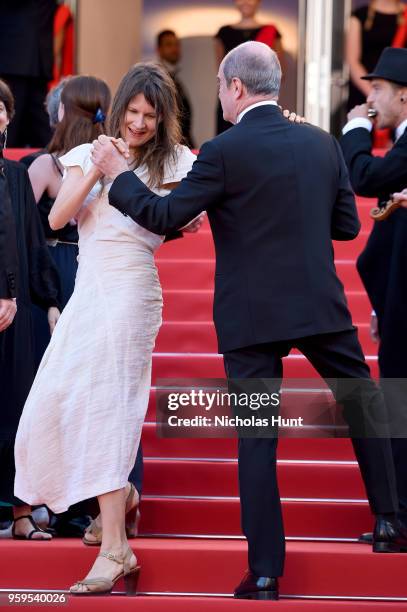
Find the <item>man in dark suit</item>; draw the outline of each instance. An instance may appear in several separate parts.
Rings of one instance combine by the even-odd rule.
[[[179,64],[181,57],[181,41],[173,30],[163,30],[157,36],[157,51],[160,61],[170,74],[177,90],[180,115],[180,125],[185,144],[191,148],[195,148],[192,136],[192,110],[190,100],[183,84],[178,75],[179,69]]]
[[[360,378],[369,390],[373,404],[381,408],[381,396],[372,382],[348,310],[342,285],[336,276],[331,239],[348,240],[357,236],[360,226],[346,169],[338,144],[330,135],[310,125],[286,122],[277,104],[281,75],[278,57],[267,45],[248,41],[225,56],[218,71],[219,95],[225,119],[237,125],[204,145],[190,173],[168,197],[156,197],[130,172],[125,172],[126,161],[105,137],[94,143],[93,160],[103,173],[115,179],[109,194],[109,203],[155,233],[178,228],[202,210],[207,210],[216,248],[216,266],[214,316],[220,350],[223,354],[228,379],[282,379],[282,357],[295,347],[299,348],[324,378]],[[234,592],[241,598],[278,599],[278,576],[282,576],[285,552],[284,535],[276,473],[276,438],[241,438],[239,442],[239,473],[243,531],[249,542],[249,571]],[[374,551],[407,550],[407,535],[395,521],[397,502],[393,465],[388,439],[353,439],[372,510],[376,517]]]
[[[407,210],[397,210],[388,219],[375,223],[366,245],[357,262],[358,269],[374,310],[372,317],[372,333],[380,338],[378,357],[382,387],[393,426],[394,437],[392,443],[401,513],[407,523],[407,395],[406,390],[407,368],[407,254]],[[355,192],[362,196],[378,198],[378,206],[384,206],[394,191],[400,191],[407,183],[407,49],[388,48],[383,51],[372,74],[363,77],[371,82],[372,89],[366,104],[355,107],[349,114],[341,144],[350,175],[350,179]],[[372,151],[372,130],[373,122],[380,129],[389,128],[395,132],[396,143],[384,157],[373,156]],[[375,119],[368,119],[368,108],[374,109],[377,114]],[[364,534],[362,540],[370,541],[372,534]]]
[[[39,148],[47,145],[51,136],[49,121],[44,105],[48,83],[53,77],[53,21],[56,8],[56,0],[2,0],[0,11],[0,75],[11,88],[15,101],[15,117],[8,131],[8,147],[20,147],[28,145]]]

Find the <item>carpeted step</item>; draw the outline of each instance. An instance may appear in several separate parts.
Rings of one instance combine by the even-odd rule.
[[[143,490],[145,494],[156,496],[238,496],[238,483],[237,462],[232,461],[220,461],[180,460],[164,458],[165,459],[145,459],[145,477]],[[366,495],[357,463],[352,464],[303,462],[280,460],[278,464],[278,472],[280,495],[286,498],[305,498],[364,499]]]
[[[159,273],[161,284],[164,289],[209,289],[213,288],[214,280],[215,263],[213,259],[178,258],[174,259],[157,257],[156,261]],[[356,269],[354,260],[350,259],[340,259],[335,262],[338,275],[342,282],[349,291],[363,291],[363,286]]]
[[[182,321],[166,321],[164,320],[156,341],[155,350],[162,353],[169,352],[192,353],[217,353],[218,347],[216,334],[213,322],[211,320],[205,321],[192,321],[188,320]],[[370,336],[369,324],[367,323],[355,323],[359,331],[359,340],[365,353],[372,355],[377,355],[378,345],[373,342]]]
[[[239,498],[166,497],[144,496],[142,502],[142,512],[141,533],[152,534],[180,534],[241,536],[240,513]],[[316,538],[357,538],[361,533],[372,529],[373,521],[367,501],[331,500],[326,498],[315,500],[283,498],[282,505],[287,537]]]
[[[235,459],[237,455],[237,440],[232,439],[208,438],[160,438],[157,434],[156,424],[152,422],[145,422],[143,429],[142,445],[145,457],[156,458],[194,458]],[[280,438],[278,445],[278,458],[283,460],[326,461],[354,461],[355,458],[350,440],[345,438]],[[147,418],[154,419],[155,411],[154,389],[150,397],[149,413]]]
[[[214,258],[215,252],[211,229],[203,228],[193,235],[185,233],[182,239],[174,240],[162,245],[158,253],[159,258],[186,258],[203,259]],[[353,241],[333,241],[335,256],[339,259],[345,258],[350,259],[356,259],[363,249],[369,234],[368,230],[362,230],[358,236]]]
[[[68,610],[74,612],[87,612],[91,610],[97,610],[101,612],[116,612],[118,608],[124,612],[130,611],[134,612],[135,607],[141,612],[192,612],[209,612],[258,612],[269,611],[271,605],[273,611],[281,612],[402,612],[407,609],[407,602],[373,601],[336,600],[322,599],[281,599],[276,602],[267,602],[244,600],[236,600],[230,597],[172,596],[147,596],[139,595],[136,599],[129,597],[103,596],[70,597],[67,606]],[[33,606],[29,609],[43,610],[43,606],[39,608]]]
[[[208,378],[224,378],[225,374],[223,366],[223,360],[221,356],[216,354],[203,354],[193,353],[189,354],[167,353],[154,353],[153,358],[153,369],[152,380],[155,385],[157,380],[170,378],[182,379],[195,378],[193,379]],[[318,377],[318,374],[304,356],[295,354],[291,354],[283,360],[284,366],[284,377],[289,378],[301,378],[308,379]],[[377,356],[366,356],[366,360],[374,377],[378,376]]]
[[[204,290],[182,289],[163,289],[163,300],[164,304],[163,313],[163,317],[165,321],[188,321],[192,322],[199,321],[212,321],[213,315],[213,288]],[[368,322],[370,320],[371,306],[365,291],[347,291],[347,296],[348,304],[352,314],[353,319],[356,321]]]
[[[285,575],[281,580],[281,593],[288,595],[317,595],[396,597],[407,597],[407,585],[404,579],[405,571],[405,557],[400,554],[374,554],[365,545],[339,543],[288,542]],[[161,592],[230,593],[245,570],[247,562],[246,542],[226,540],[199,540],[181,539],[177,540],[141,538],[133,542],[142,570],[138,590],[146,592]],[[0,541],[0,555],[8,561],[2,568],[0,582],[1,588],[41,588],[65,589],[72,583],[85,575],[97,552],[90,547],[85,547],[80,541],[64,540],[49,542],[26,542]]]

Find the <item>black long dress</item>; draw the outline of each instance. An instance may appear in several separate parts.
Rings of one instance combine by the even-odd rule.
[[[362,30],[362,35],[361,48],[362,52],[361,59],[361,64],[367,69],[368,73],[372,72],[384,48],[392,45],[393,40],[398,28],[398,14],[389,14],[381,13],[376,11],[372,25],[369,30],[365,30],[364,27],[368,14],[368,6],[364,6],[352,12],[352,16],[359,20]],[[366,97],[350,80],[349,87],[348,110],[352,109],[355,106],[366,102]]]
[[[61,308],[65,307],[73,292],[78,265],[77,257],[79,253],[78,244],[79,240],[77,226],[67,223],[63,228],[56,230],[51,229],[48,221],[48,217],[55,200],[45,192],[40,199],[37,205],[38,210],[50,254],[57,268],[61,284]],[[36,369],[38,368],[44,353],[50,341],[50,333],[46,313],[33,303],[32,309],[34,330],[34,340]],[[45,150],[23,157],[20,161],[28,168],[39,155],[50,154]],[[56,169],[62,177],[63,171],[55,155],[51,154]]]
[[[60,307],[60,284],[57,270],[49,254],[26,168],[20,163],[4,160],[6,174],[16,229],[18,254],[17,312],[12,325],[0,334],[0,501],[15,505],[22,504],[14,495],[14,442],[20,416],[35,375],[31,303],[33,302],[45,310],[52,306]]]

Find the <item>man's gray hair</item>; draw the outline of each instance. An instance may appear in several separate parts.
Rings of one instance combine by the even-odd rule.
[[[225,57],[222,63],[223,71],[228,88],[234,78],[239,78],[249,94],[254,95],[268,95],[277,97],[279,93],[282,73],[280,63],[277,54],[269,47],[263,43],[253,41],[249,41],[240,45],[228,53]]]

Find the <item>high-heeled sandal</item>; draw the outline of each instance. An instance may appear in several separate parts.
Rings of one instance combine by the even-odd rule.
[[[12,527],[12,535],[13,539],[20,540],[27,540],[46,541],[50,541],[53,535],[39,527],[31,515],[24,515],[14,519]],[[15,534],[15,525],[18,521],[23,519],[27,519],[31,524],[33,528],[28,534]],[[43,538],[45,537],[37,538],[32,537],[37,533],[46,534],[51,535],[51,538]]]
[[[127,497],[125,510],[126,520],[125,525],[127,538],[131,539],[136,537],[138,533],[138,526],[141,517],[139,509],[139,495],[136,489],[132,483],[130,483],[130,490]],[[90,524],[85,531],[82,541],[85,545],[92,546],[100,546],[102,541],[102,527],[100,523],[100,513]],[[92,535],[94,539],[89,539],[86,535]],[[133,506],[134,500],[136,498],[136,502]]]
[[[78,596],[95,595],[101,595],[110,593],[115,585],[119,580],[124,579],[124,584],[126,595],[134,596],[137,592],[137,585],[141,567],[137,565],[132,569],[130,565],[130,560],[133,554],[133,550],[129,547],[123,558],[110,552],[102,552],[97,556],[103,557],[122,565],[122,571],[113,580],[102,577],[87,579],[76,582],[70,589],[70,594]],[[84,591],[75,590],[75,587],[80,587],[83,586],[88,588]]]

